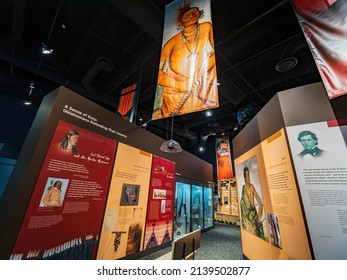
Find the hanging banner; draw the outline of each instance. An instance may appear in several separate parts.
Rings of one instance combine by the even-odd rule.
[[[298,19],[314,58],[322,79],[325,88],[330,99],[334,98],[347,93],[347,27],[345,18],[347,13],[347,2],[343,0],[294,0],[293,2],[296,10]]]
[[[166,6],[165,13],[163,44],[161,54],[157,86],[152,119],[159,119],[203,110],[218,107],[217,77],[216,72],[214,44],[211,15],[211,0],[203,0],[184,2],[180,0],[176,0]]]
[[[146,223],[144,249],[145,250],[167,243],[172,242],[172,231],[174,199],[175,175],[175,163],[157,156],[153,156],[150,187],[148,201],[147,216]]]
[[[216,150],[217,168],[217,172],[218,180],[229,179],[234,178],[231,162],[230,145],[228,136],[223,136],[219,138],[216,138]]]
[[[125,88],[121,91],[121,94],[120,98],[117,112],[124,118],[128,120],[133,123],[134,123],[135,114],[137,106],[137,94],[138,96],[137,84],[134,84],[130,86]]]
[[[113,140],[65,122],[59,120],[34,190],[10,259],[95,259],[96,248],[103,215],[103,210],[105,205],[117,142]]]

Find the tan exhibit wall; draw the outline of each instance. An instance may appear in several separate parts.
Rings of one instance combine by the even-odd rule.
[[[341,259],[346,258],[345,253],[338,244],[347,242],[338,213],[345,211],[345,206],[341,206],[339,201],[332,202],[327,200],[316,202],[318,195],[316,191],[320,191],[328,197],[330,193],[335,195],[346,190],[347,185],[343,179],[329,189],[326,184],[308,184],[308,176],[305,172],[310,172],[315,169],[321,170],[347,167],[345,154],[346,150],[341,131],[341,126],[336,125],[336,118],[330,102],[321,83],[317,83],[277,93],[266,105],[233,140],[237,184],[239,193],[240,209],[240,221],[243,253],[245,258],[254,259]],[[297,139],[299,130],[321,129],[323,125],[326,137],[333,137],[343,151],[341,157],[336,150],[330,149],[332,154],[337,158],[337,162],[327,161],[319,164],[309,161],[303,165],[299,164],[296,155],[299,143]],[[323,215],[323,209],[327,204],[334,209],[326,211]],[[345,172],[343,168],[339,170],[341,179]],[[325,174],[327,182],[332,179]],[[323,227],[328,234],[324,236]],[[321,137],[323,143],[328,141]],[[249,176],[246,181],[245,173]],[[319,207],[319,203],[326,204]]]

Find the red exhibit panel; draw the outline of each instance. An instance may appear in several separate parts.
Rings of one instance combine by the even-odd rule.
[[[149,193],[146,224],[144,248],[142,249],[146,250],[172,241],[172,230],[174,199],[175,171],[176,166],[174,162],[161,158],[157,156],[153,156],[153,160]]]
[[[59,121],[47,152],[41,171],[39,175],[20,230],[12,254],[11,259],[94,259],[97,242],[102,220],[117,143],[116,141],[65,122]]]

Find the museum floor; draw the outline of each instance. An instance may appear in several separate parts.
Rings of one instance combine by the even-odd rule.
[[[240,228],[236,226],[231,225],[217,222],[215,222],[215,228],[206,232],[202,233],[201,237],[201,241],[200,248],[197,255],[194,259],[201,260],[242,260],[242,252],[240,234]],[[171,247],[169,247],[141,258],[141,260],[150,260],[159,259],[165,255],[170,255]]]

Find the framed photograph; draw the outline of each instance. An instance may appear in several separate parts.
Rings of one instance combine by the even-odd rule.
[[[138,205],[139,199],[140,185],[127,184],[123,184],[121,197],[120,206],[137,205]]]

